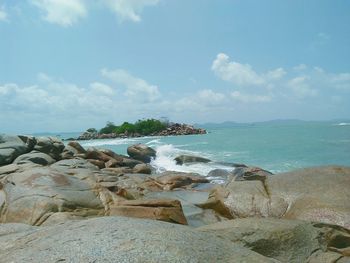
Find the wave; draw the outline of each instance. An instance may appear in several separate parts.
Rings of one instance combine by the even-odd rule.
[[[349,126],[350,124],[350,123],[347,123],[344,122],[336,124],[338,126]]]
[[[117,138],[119,139],[107,139],[93,140],[89,140],[81,142],[81,145],[84,147],[96,147],[110,145],[120,145],[133,144],[139,141],[139,140],[134,138],[130,139],[130,138],[121,139]]]
[[[195,173],[199,174],[203,176],[207,176],[212,170],[217,169],[223,169],[231,172],[234,168],[231,166],[226,166],[222,164],[214,163],[196,163],[184,165],[177,165],[174,158],[182,154],[193,155],[199,156],[208,157],[208,154],[203,154],[203,153],[186,150],[177,148],[170,144],[162,145],[156,147],[156,158],[151,161],[151,165],[155,168],[157,172],[174,171],[178,172]],[[215,177],[207,177],[211,181],[219,184],[224,183],[223,178]]]

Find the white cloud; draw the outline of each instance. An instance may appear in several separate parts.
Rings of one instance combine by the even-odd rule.
[[[251,86],[258,86],[269,85],[272,81],[276,81],[282,78],[286,73],[283,68],[279,68],[260,74],[253,70],[253,68],[248,64],[242,64],[234,61],[230,61],[229,56],[223,53],[219,53],[214,61],[213,61],[211,69],[217,76],[223,80],[230,82],[234,84],[238,87]]]
[[[0,7],[0,21],[8,21],[8,16],[6,12],[4,7],[2,7],[4,6]]]
[[[239,86],[252,85],[260,85],[264,84],[264,79],[260,76],[252,69],[250,65],[246,64],[242,64],[232,61],[231,63],[229,60],[229,56],[223,53],[217,54],[217,56],[212,65],[212,69],[216,75],[222,79],[233,83]]]
[[[134,21],[132,22],[137,22],[141,21],[140,13],[141,13],[144,7],[149,6],[153,6],[158,4],[159,0],[103,0],[103,1],[107,7],[113,11],[122,21],[127,20]]]
[[[217,93],[210,89],[206,89],[199,91],[196,96],[198,100],[201,104],[208,105],[212,105],[212,106],[221,104],[226,100],[226,96],[222,93]]]
[[[144,80],[140,78],[136,77],[132,75],[128,72],[122,69],[111,70],[103,69],[102,68],[101,72],[103,76],[111,80],[116,84],[120,85],[126,89],[124,94],[131,99],[141,101],[148,102],[152,102],[160,98],[160,93],[158,87],[154,85],[149,84]]]
[[[318,93],[318,91],[310,86],[309,82],[310,78],[306,76],[298,76],[300,77],[296,77],[288,81],[287,86],[294,91],[295,95],[301,98],[309,97],[313,97],[317,95]]]
[[[44,14],[43,18],[47,21],[51,23],[57,24],[65,27],[70,26],[76,23],[79,19],[84,18],[87,14],[87,8],[83,0],[30,0],[32,4],[38,7]]]
[[[114,90],[109,86],[105,84],[97,82],[94,82],[90,84],[91,90],[97,94],[105,95],[109,96],[113,96],[111,95],[115,94]]]
[[[235,91],[230,94],[233,99],[244,103],[251,103],[270,102],[272,98],[268,95],[264,95],[246,94],[242,93],[238,91]]]

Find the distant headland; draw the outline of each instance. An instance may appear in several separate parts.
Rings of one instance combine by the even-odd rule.
[[[207,133],[205,129],[199,128],[195,128],[194,126],[187,124],[183,124],[170,122],[166,120],[148,119],[143,120],[139,120],[134,123],[125,122],[119,126],[114,124],[113,122],[108,121],[105,127],[104,127],[98,131],[96,128],[89,128],[77,138],[71,138],[67,140],[82,140],[100,139],[123,138],[137,137],[148,136],[169,136],[184,135],[205,134]]]

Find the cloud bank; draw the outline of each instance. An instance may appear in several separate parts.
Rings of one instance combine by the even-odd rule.
[[[39,131],[83,130],[91,126],[96,127],[101,127],[109,120],[118,123],[126,120],[133,121],[142,118],[166,116],[175,121],[193,122],[223,121],[227,120],[246,121],[260,120],[272,115],[276,118],[311,118],[315,116],[321,116],[326,119],[335,116],[345,116],[349,110],[348,99],[350,95],[350,73],[330,73],[318,67],[310,67],[306,65],[298,65],[290,69],[277,68],[260,73],[251,66],[230,60],[228,55],[219,53],[213,61],[211,69],[218,82],[215,87],[204,87],[200,89],[179,93],[163,90],[153,81],[146,80],[124,69],[101,69],[98,80],[92,81],[86,85],[80,85],[61,80],[40,72],[37,77],[37,82],[31,85],[21,85],[14,83],[0,84],[0,122],[17,130]]]

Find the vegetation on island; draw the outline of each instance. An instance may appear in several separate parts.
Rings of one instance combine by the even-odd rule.
[[[137,133],[141,135],[149,135],[153,133],[159,132],[167,128],[167,124],[166,122],[154,119],[147,119],[145,120],[138,120],[138,121],[134,123],[124,122],[122,125],[118,126],[116,125],[112,122],[107,122],[106,126],[102,128],[99,132],[101,134],[109,134],[113,133],[118,134],[132,134]]]

